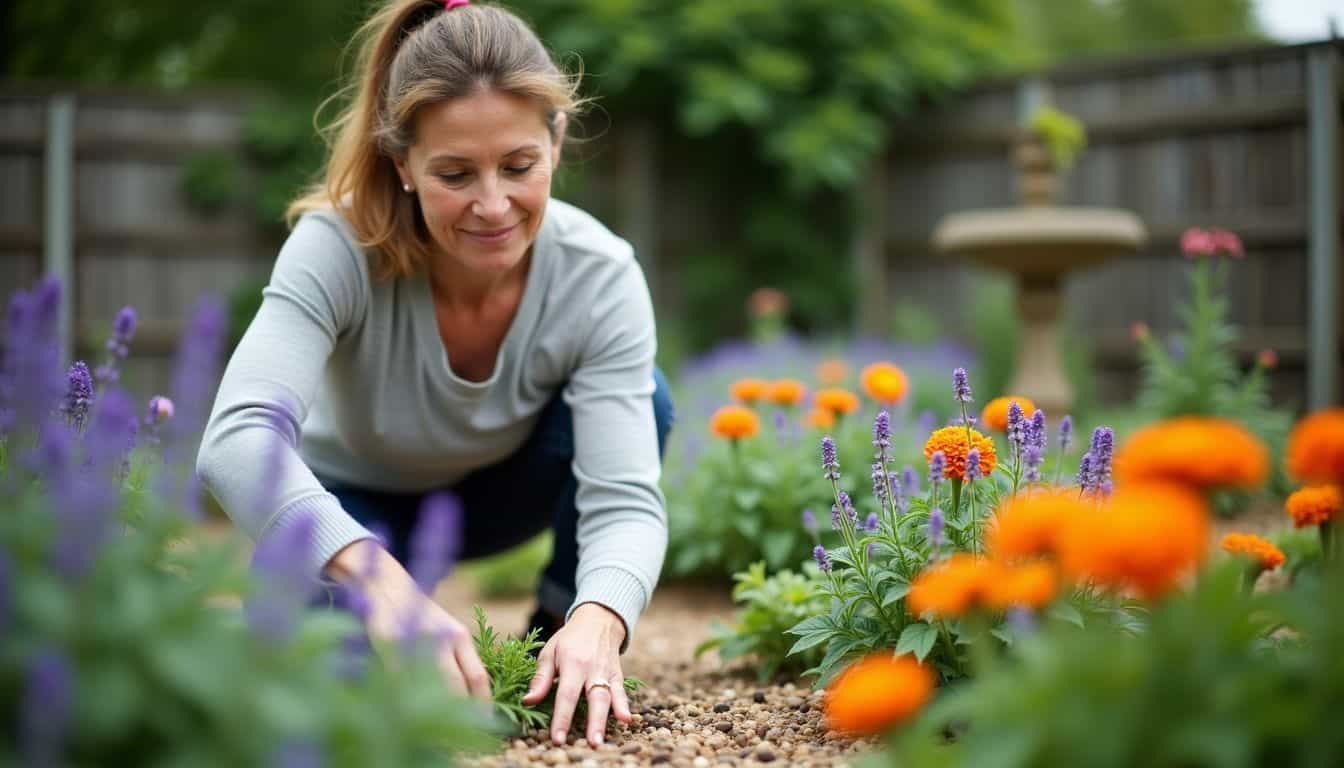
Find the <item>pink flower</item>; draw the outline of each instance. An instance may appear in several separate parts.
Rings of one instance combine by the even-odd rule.
[[[1217,251],[1217,244],[1211,232],[1198,228],[1190,228],[1185,231],[1181,237],[1181,248],[1186,258],[1192,259],[1202,256],[1211,256]]]
[[[1244,256],[1243,244],[1237,235],[1227,230],[1219,229],[1212,229],[1208,233],[1212,241],[1215,252],[1222,252],[1239,259]]]

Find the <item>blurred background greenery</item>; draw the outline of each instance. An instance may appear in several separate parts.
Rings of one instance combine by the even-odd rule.
[[[858,282],[847,257],[858,214],[857,190],[874,159],[885,149],[892,118],[908,115],[977,78],[1014,73],[1077,57],[1210,45],[1264,38],[1250,0],[949,0],[861,0],[845,3],[841,14],[833,0],[681,0],[518,0],[509,5],[529,19],[567,65],[586,71],[585,88],[601,100],[581,131],[594,136],[615,121],[647,120],[674,153],[662,161],[687,168],[709,207],[742,211],[731,226],[708,229],[679,254],[680,315],[694,324],[661,317],[664,368],[745,330],[744,298],[753,287],[772,284],[790,296],[793,330],[816,334],[848,331]],[[283,205],[320,164],[322,146],[313,129],[313,109],[338,86],[345,44],[370,3],[247,0],[187,8],[165,0],[144,0],[131,4],[109,0],[19,0],[0,12],[0,63],[7,78],[180,89],[241,88],[257,101],[247,127],[246,158],[205,152],[191,162],[183,181],[189,198],[204,211],[247,207],[280,237]],[[1012,303],[1004,285],[989,281],[984,311],[996,311],[993,338],[976,339],[987,366],[1000,357],[1007,373],[1015,343]],[[892,331],[898,341],[945,331],[909,313],[897,313]],[[557,196],[584,196],[584,165],[579,161],[561,178]],[[244,285],[233,299],[235,316],[244,323],[259,300],[257,285]],[[1082,377],[1086,362],[1074,354],[1074,370]]]

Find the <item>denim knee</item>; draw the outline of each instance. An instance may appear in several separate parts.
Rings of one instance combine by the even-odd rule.
[[[654,373],[655,390],[652,397],[655,422],[657,432],[660,457],[664,455],[666,442],[675,420],[675,409],[671,396],[670,388],[663,372],[655,366]]]

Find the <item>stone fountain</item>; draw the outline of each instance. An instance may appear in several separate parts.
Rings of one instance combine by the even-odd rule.
[[[1063,280],[1069,272],[1097,265],[1112,257],[1132,252],[1147,239],[1146,229],[1138,217],[1129,211],[1104,208],[1056,205],[1058,178],[1051,154],[1034,133],[1024,130],[1013,152],[1022,204],[1014,208],[975,210],[950,214],[940,221],[933,235],[933,247],[943,252],[967,256],[981,264],[1014,274],[1018,290],[1018,306],[1023,325],[1023,342],[1014,375],[1006,393],[986,393],[986,398],[1000,394],[1015,394],[1030,398],[1054,420],[1071,411],[1075,393],[1065,374],[1059,346],[1059,325]]]

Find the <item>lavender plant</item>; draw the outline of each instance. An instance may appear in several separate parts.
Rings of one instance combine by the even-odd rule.
[[[109,378],[93,393],[85,365],[72,368],[64,398],[54,332],[61,287],[49,280],[10,301],[0,386],[0,489],[0,687],[0,715],[14,727],[0,744],[0,763],[11,765],[210,765],[319,764],[358,766],[373,764],[443,765],[466,749],[490,747],[492,720],[445,689],[429,656],[413,652],[392,664],[369,654],[360,626],[346,613],[305,610],[316,585],[292,567],[312,530],[302,525],[258,548],[249,572],[236,539],[204,536],[181,503],[191,483],[178,479],[204,420],[223,328],[217,306],[202,305],[182,346],[175,392],[145,409]],[[143,439],[153,429],[160,443]]]
[[[854,489],[847,486],[835,440],[827,436],[821,440],[821,475],[832,486],[831,525],[841,538],[839,547],[815,546],[814,557],[824,578],[818,586],[829,609],[793,625],[787,632],[796,637],[791,655],[825,648],[822,659],[804,674],[816,674],[818,685],[823,685],[852,658],[883,648],[931,663],[945,680],[965,676],[971,668],[970,652],[989,643],[1011,643],[1014,632],[1007,614],[999,613],[997,625],[982,627],[916,613],[907,602],[911,586],[924,568],[961,554],[978,555],[984,552],[985,521],[1002,501],[1046,483],[1041,477],[1048,441],[1046,416],[1038,411],[1027,417],[1012,407],[1005,456],[999,456],[993,441],[973,430],[966,408],[974,398],[964,369],[954,372],[952,394],[964,418],[930,436],[924,447],[928,460],[928,484],[921,492],[918,477],[892,472],[890,418],[883,412],[875,419],[872,435],[871,495],[878,509],[864,518],[853,500]],[[1107,493],[1112,442],[1109,428],[1098,428],[1080,474],[1083,493]],[[1082,625],[1085,615],[1119,610],[1084,589],[1053,606],[1047,617]],[[1071,421],[1064,420],[1066,436],[1071,430]]]

